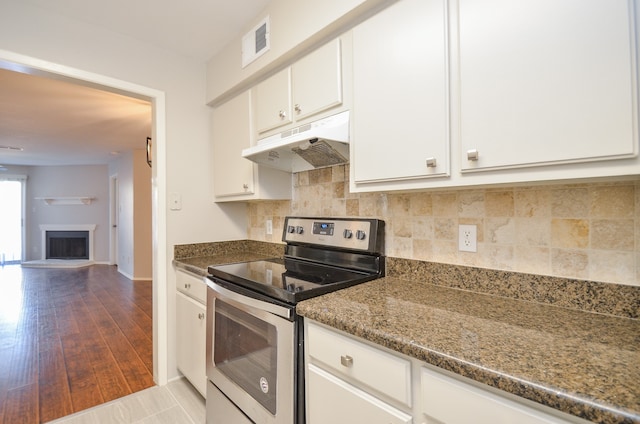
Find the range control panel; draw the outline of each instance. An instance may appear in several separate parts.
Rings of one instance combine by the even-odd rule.
[[[329,247],[358,250],[374,252],[379,249],[383,240],[384,222],[376,219],[325,218],[286,217],[282,240],[288,243],[299,243],[319,245]]]

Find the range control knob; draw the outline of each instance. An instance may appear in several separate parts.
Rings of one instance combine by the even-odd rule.
[[[295,232],[298,234],[303,234],[304,230],[302,226],[296,226],[295,228]]]
[[[290,233],[294,233],[295,231],[295,227],[290,225],[288,226],[287,227],[287,232]]]
[[[359,240],[364,240],[366,237],[366,232],[362,230],[357,230],[356,235],[356,239]]]
[[[343,232],[343,237],[347,239],[350,239],[353,235],[353,234],[352,230],[349,229],[345,229]]]

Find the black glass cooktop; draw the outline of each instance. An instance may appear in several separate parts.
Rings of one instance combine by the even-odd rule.
[[[276,258],[272,259],[245,262],[214,266],[208,268],[209,274],[228,283],[241,286],[264,295],[293,304],[299,301],[364,282],[377,278],[380,274],[351,270],[288,258],[283,259]]]

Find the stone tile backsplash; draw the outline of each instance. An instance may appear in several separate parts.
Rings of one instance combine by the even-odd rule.
[[[254,202],[249,205],[249,238],[258,241],[280,242],[284,218],[288,215],[355,216],[385,219],[387,225],[386,242],[386,256],[501,270],[640,286],[640,178],[609,182],[439,190],[430,190],[400,193],[349,193],[348,166],[340,165],[332,167],[293,174],[293,199],[289,201]],[[478,227],[478,253],[459,252],[457,246],[459,224],[472,224]],[[273,219],[273,235],[266,235],[264,222]]]

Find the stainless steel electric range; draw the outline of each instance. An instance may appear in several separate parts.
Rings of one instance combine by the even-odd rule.
[[[282,239],[286,244],[284,257],[237,263],[209,267],[207,305],[207,423],[303,424],[305,420],[304,407],[304,379],[303,328],[300,317],[295,314],[295,306],[299,301],[372,280],[384,276],[384,221],[373,219],[286,217]]]

